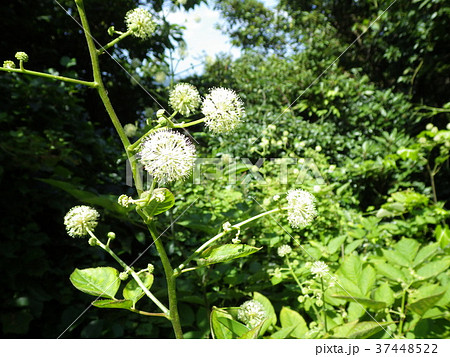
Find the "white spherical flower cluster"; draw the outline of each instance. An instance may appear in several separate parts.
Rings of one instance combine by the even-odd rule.
[[[143,142],[139,156],[142,163],[146,171],[155,178],[158,183],[163,183],[170,182],[187,177],[190,173],[194,165],[195,157],[195,147],[191,144],[186,136],[174,131],[163,129],[152,134]]]
[[[288,245],[283,245],[279,247],[278,246],[277,252],[280,257],[284,257],[288,255],[292,252],[292,248]]]
[[[248,326],[248,327],[253,328],[260,324],[266,317],[266,312],[263,305],[259,302],[255,300],[249,300],[244,303],[240,306],[237,314],[237,318],[242,322]]]
[[[313,220],[317,215],[317,211],[315,205],[315,197],[310,193],[301,189],[296,189],[294,190],[290,190],[287,195],[288,205],[288,220],[293,228],[303,228],[311,224]]]
[[[185,83],[178,83],[171,92],[169,98],[169,104],[173,109],[177,111],[184,116],[187,116],[194,112],[199,106],[201,102],[201,98],[199,93],[197,89],[193,85]]]
[[[156,24],[154,20],[152,15],[146,10],[141,8],[136,8],[136,9],[128,11],[125,17],[125,21],[127,26],[128,31],[131,31],[134,36],[140,38],[144,39],[150,37],[154,32],[156,28]]]
[[[90,230],[92,233],[98,223],[99,213],[94,209],[88,206],[75,206],[68,211],[64,218],[64,222],[68,235],[74,238],[77,237],[82,237],[88,235]]]
[[[204,98],[202,106],[202,112],[206,119],[205,125],[214,133],[228,133],[236,128],[245,112],[242,101],[239,97],[233,90],[224,88],[213,88]]]
[[[326,263],[325,263],[321,261],[317,261],[313,263],[310,269],[312,274],[314,274],[315,277],[323,277],[327,275],[328,275],[329,269]]]

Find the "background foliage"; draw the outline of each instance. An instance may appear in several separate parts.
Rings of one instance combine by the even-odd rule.
[[[448,281],[448,200],[449,86],[450,7],[443,1],[396,2],[369,30],[367,26],[391,4],[387,1],[282,1],[274,11],[255,1],[224,0],[215,4],[228,22],[224,29],[245,52],[237,61],[223,55],[208,63],[204,75],[187,79],[204,93],[213,85],[234,88],[245,101],[247,116],[239,130],[229,136],[212,136],[209,132],[193,131],[203,157],[219,157],[225,170],[199,185],[188,182],[174,184],[175,208],[160,218],[160,228],[175,222],[162,238],[173,261],[181,261],[201,242],[220,231],[224,221],[238,222],[275,205],[271,197],[298,186],[316,192],[319,216],[314,225],[303,232],[293,231],[282,216],[256,223],[239,234],[242,242],[264,248],[254,255],[228,263],[205,267],[178,279],[181,315],[187,337],[210,337],[210,312],[216,307],[238,306],[251,296],[275,308],[265,335],[280,337],[322,337],[315,334],[317,288],[305,264],[313,258],[327,262],[333,272],[369,312],[398,332],[400,319],[406,337],[448,337]],[[65,236],[62,218],[69,208],[92,197],[88,194],[103,195],[104,217],[98,228],[101,232],[116,231],[122,259],[130,261],[151,242],[132,214],[122,215],[108,203],[131,189],[124,185],[124,157],[99,100],[88,90],[34,78],[2,74],[0,112],[0,174],[3,206],[0,260],[5,301],[2,307],[2,334],[7,337],[54,337],[62,333],[92,300],[72,288],[67,278],[74,269],[110,264],[100,251]],[[14,1],[6,5],[1,15],[0,53],[3,59],[12,58],[16,51],[25,50],[31,58],[30,67],[86,79],[91,75],[82,31],[52,0],[38,2]],[[169,67],[163,48],[176,48],[182,29],[163,20],[156,37],[147,42],[125,40],[113,57],[164,105],[167,92],[154,78]],[[65,333],[64,337],[170,337],[172,328],[164,321],[129,315],[125,312],[92,308]],[[112,101],[123,123],[135,123],[145,131],[145,120],[159,107],[106,55],[102,63]],[[355,320],[370,323],[367,313],[335,287],[325,297],[331,337],[388,336],[368,326],[358,336],[354,329]],[[94,36],[103,44],[108,41],[106,30],[111,24],[120,27],[125,13],[139,2],[98,0],[86,2]],[[163,298],[164,285],[155,251],[151,249],[142,264],[155,263],[154,294]],[[281,182],[271,158],[294,160],[301,165],[290,165],[287,183]],[[276,254],[281,243],[295,247],[289,262],[303,286],[297,285],[286,262]],[[256,180],[251,164],[243,165],[241,158],[266,160],[259,171],[264,180]],[[229,184],[227,169],[236,160],[239,183]],[[69,183],[58,188],[38,179],[51,179]],[[365,29],[366,33],[337,61],[333,62]],[[145,3],[158,13],[163,1]],[[397,317],[402,304],[407,306],[405,318]],[[72,1],[61,1],[62,6],[74,10]],[[201,1],[188,1],[187,10]],[[176,220],[193,201],[189,210]]]

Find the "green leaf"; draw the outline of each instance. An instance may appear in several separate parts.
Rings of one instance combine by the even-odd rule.
[[[97,300],[92,302],[92,305],[99,308],[114,308],[125,309],[129,310],[133,305],[133,301],[129,300],[125,300],[105,299],[100,299],[102,300]]]
[[[359,285],[362,268],[362,264],[358,256],[354,255],[349,255],[344,261],[341,265],[336,274],[340,283],[340,286],[350,294],[355,295],[362,295],[362,293]]]
[[[387,306],[391,306],[394,304],[395,300],[394,293],[393,291],[386,282],[384,282],[375,290],[374,295],[374,299],[379,301],[383,301],[385,302]]]
[[[399,252],[403,258],[407,259],[408,262],[411,263],[416,255],[420,245],[415,239],[403,238],[395,245],[395,251]]]
[[[399,282],[403,282],[405,281],[405,277],[402,271],[389,264],[383,263],[384,262],[380,262],[376,264],[375,263],[375,267],[378,272],[389,279]]]
[[[308,332],[308,328],[306,323],[303,317],[297,312],[290,309],[286,307],[282,307],[280,314],[280,322],[282,328],[286,328],[291,326],[295,326],[295,328],[290,335],[297,338],[304,338],[304,335]]]
[[[274,308],[269,299],[268,299],[263,295],[257,292],[253,292],[253,297],[254,299],[262,304],[266,313],[266,319],[267,319],[264,323],[261,330],[261,335],[263,335],[269,326],[274,325],[277,323],[277,316],[276,316]]]
[[[330,254],[333,254],[340,249],[341,246],[345,241],[347,237],[345,236],[341,236],[343,237],[338,237],[330,240],[327,247]]]
[[[407,309],[412,311],[422,316],[425,312],[434,306],[442,297],[444,295],[445,291],[441,291],[440,293],[426,297],[422,299],[413,302],[407,305]]]
[[[417,274],[420,278],[424,279],[427,279],[438,275],[442,272],[446,270],[447,270],[450,265],[450,257],[445,257],[440,260],[434,261],[425,265],[424,265],[419,269],[417,270]]]
[[[259,336],[263,325],[265,321],[264,319],[261,323],[252,329],[240,336],[239,339],[257,339]]]
[[[220,263],[247,256],[251,254],[255,253],[261,249],[263,249],[251,246],[242,244],[224,244],[224,245],[213,247],[207,249],[202,253],[201,257],[198,261],[200,265],[207,265]]]
[[[419,153],[419,149],[415,149],[405,148],[404,147],[397,150],[397,154],[404,160],[410,159],[411,160],[416,161],[418,157]]]
[[[59,188],[65,191],[82,202],[88,204],[102,207],[110,211],[115,212],[122,214],[126,214],[129,210],[121,206],[117,202],[117,197],[113,196],[103,195],[98,195],[91,192],[81,190],[69,183],[61,181],[50,179],[38,179],[38,180],[51,185],[55,187]]]
[[[295,328],[296,330],[296,325],[292,325],[281,329],[274,333],[269,337],[272,339],[284,339],[291,335],[292,332]]]
[[[410,267],[411,264],[408,258],[407,258],[397,251],[392,250],[388,250],[382,249],[383,255],[386,259],[389,262],[396,265],[400,265],[406,267]]]
[[[364,240],[363,239],[359,239],[352,242],[345,246],[344,252],[345,250],[345,255],[349,255],[351,253],[362,244],[363,244]]]
[[[109,267],[99,267],[97,268],[89,268],[80,270],[76,268],[70,276],[70,280],[75,288],[85,293],[96,296],[100,296],[109,298],[113,298],[118,290],[120,285],[119,273],[116,269]]]
[[[233,337],[239,337],[250,331],[250,329],[241,323],[226,317],[217,317],[218,322],[220,323],[233,333]]]
[[[360,289],[364,296],[366,296],[369,292],[375,283],[376,277],[376,273],[374,269],[370,266],[367,266],[367,267],[363,269],[361,276],[359,278],[359,285]]]
[[[428,245],[420,249],[415,258],[413,262],[413,267],[415,267],[421,264],[425,261],[433,256],[437,251],[439,245],[438,243],[434,243],[429,245]]]
[[[348,336],[349,339],[365,339],[379,332],[385,328],[383,327],[389,326],[389,325],[394,323],[395,322],[376,323],[378,322],[370,321],[363,321],[365,322],[360,322],[355,325]]]
[[[214,339],[233,339],[233,333],[221,323],[218,321],[219,317],[232,319],[232,316],[230,314],[223,310],[213,307],[210,317],[211,334]]]
[[[175,202],[175,198],[173,194],[169,190],[165,188],[157,188],[152,193],[152,198],[149,202],[142,210],[150,217],[158,215],[168,210],[174,206]],[[159,197],[163,197],[161,196],[164,195],[164,200],[162,201],[159,200]],[[145,198],[144,195],[140,198]]]
[[[436,240],[440,245],[442,249],[446,248],[450,243],[450,230],[448,226],[446,225],[444,226],[438,225],[435,230],[435,234]]]
[[[333,295],[332,297],[349,301],[353,301],[354,302],[355,300],[362,305],[371,309],[376,310],[384,309],[386,307],[386,303],[384,301],[380,301],[374,300],[368,298],[358,297],[339,295]]]
[[[125,299],[133,301],[134,304],[146,294],[134,279],[131,279],[127,284],[123,290],[123,295]],[[144,284],[147,289],[150,289],[153,283],[154,279],[153,275],[147,272],[143,272],[138,275],[141,280]]]
[[[339,338],[360,339],[364,339],[369,337],[377,333],[387,326],[395,322],[376,323],[378,322],[370,321],[358,322],[357,320],[346,324],[335,327],[332,331],[333,333],[332,338]]]

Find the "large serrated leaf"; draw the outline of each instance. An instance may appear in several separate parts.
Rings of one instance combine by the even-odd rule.
[[[97,267],[99,268],[75,269],[74,271],[70,276],[70,280],[75,288],[89,295],[100,296],[109,298],[113,298],[118,290],[120,285],[119,273],[116,269],[109,267]]]
[[[303,317],[297,312],[290,309],[286,307],[282,307],[280,314],[280,319],[281,327],[284,328],[295,326],[295,329],[291,332],[290,336],[297,338],[303,338],[308,331],[309,330],[305,321]]]
[[[385,282],[386,283],[383,283],[375,290],[374,295],[374,299],[380,301],[384,301],[388,307],[394,304],[395,300],[394,294],[393,290],[389,287],[389,284]]]
[[[209,248],[202,253],[201,257],[198,261],[198,265],[207,265],[220,263],[247,256],[251,254],[255,253],[261,249],[263,249],[251,246],[242,244],[225,244],[223,245]]]
[[[366,296],[370,291],[374,285],[376,280],[376,273],[374,269],[370,266],[366,266],[363,270],[361,275],[359,278],[359,285],[360,289],[364,296]]]
[[[450,265],[450,257],[446,257],[441,260],[437,260],[422,266],[422,267],[417,270],[417,275],[423,279],[427,279],[435,276],[448,269]]]
[[[408,267],[412,264],[411,263],[408,258],[407,258],[397,251],[392,250],[388,250],[382,249],[383,254],[387,261],[393,264],[400,265],[404,267]]]
[[[339,338],[360,339],[364,339],[369,337],[382,330],[387,326],[394,323],[392,322],[378,323],[373,321],[369,321],[359,322],[357,320],[346,324],[337,326],[333,328],[332,332],[333,332],[332,338]]]
[[[394,250],[401,254],[401,256],[407,259],[409,263],[411,263],[415,257],[417,253],[420,246],[420,242],[419,244],[415,239],[403,238],[396,244],[395,243]]]
[[[435,243],[431,244],[421,248],[417,254],[413,262],[413,267],[415,267],[421,264],[432,257],[437,251],[439,245],[438,243]]]
[[[384,301],[380,301],[374,300],[368,298],[358,297],[339,295],[333,295],[332,298],[343,299],[349,301],[355,301],[366,307],[376,310],[384,309],[386,307],[386,303]]]
[[[381,323],[369,321],[363,321],[365,322],[360,322],[354,326],[350,333],[348,337],[350,339],[365,339],[379,332],[385,328],[386,327],[394,323],[395,322],[389,322]]]
[[[408,304],[407,309],[412,311],[418,314],[418,315],[422,315],[428,310],[434,306],[442,297],[444,295],[445,291],[441,291],[440,293],[433,295],[427,297]]]
[[[440,245],[442,249],[446,248],[450,243],[450,230],[448,226],[446,225],[442,226],[438,225],[435,230],[435,234],[436,240]]]
[[[97,300],[92,302],[92,305],[99,308],[111,308],[128,309],[132,308],[133,304],[133,301],[129,300],[123,300],[107,299],[103,299],[101,300]]]
[[[134,279],[131,279],[123,289],[123,295],[125,299],[133,301],[135,303],[142,298],[145,294],[142,289]],[[141,280],[147,289],[150,289],[153,283],[154,278],[153,275],[147,272],[143,272],[138,275]]]
[[[393,266],[389,264],[383,263],[380,262],[375,265],[377,271],[382,275],[388,278],[389,279],[399,282],[403,282],[406,280],[404,275],[402,271]]]
[[[152,193],[152,198],[149,202],[142,210],[150,217],[160,214],[168,210],[174,206],[175,202],[175,198],[173,194],[169,190],[165,188],[157,188]]]

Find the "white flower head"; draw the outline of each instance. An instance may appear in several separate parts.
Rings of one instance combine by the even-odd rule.
[[[74,238],[77,237],[82,237],[88,235],[89,231],[93,231],[97,225],[97,221],[99,217],[99,213],[91,207],[87,206],[75,206],[68,211],[64,218],[64,222],[68,235]]]
[[[171,182],[180,179],[186,178],[190,173],[194,165],[195,159],[195,148],[190,142],[186,136],[174,131],[163,129],[152,134],[143,142],[139,155],[142,163],[146,171],[156,179],[160,183]]]
[[[292,252],[292,248],[288,245],[283,245],[279,247],[278,246],[277,252],[280,257],[284,257],[288,255]]]
[[[197,89],[193,85],[185,83],[178,83],[171,92],[169,98],[169,104],[173,109],[177,111],[184,116],[187,116],[196,111],[199,106],[201,102],[201,98],[199,93]]]
[[[233,90],[224,88],[212,88],[209,93],[205,97],[202,106],[202,112],[206,119],[205,125],[214,133],[225,133],[230,132],[236,128],[240,122],[244,112],[243,102]]]
[[[288,220],[293,228],[303,228],[311,224],[313,220],[317,215],[317,211],[315,205],[315,197],[310,193],[301,189],[295,189],[289,191],[287,195],[288,205]]]
[[[275,201],[277,201],[281,198],[280,195],[276,194],[271,198]]]
[[[250,300],[245,302],[240,306],[237,314],[237,318],[242,322],[248,326],[248,327],[253,328],[260,324],[266,317],[267,314],[265,310],[263,305],[259,302],[255,300]]]
[[[329,269],[326,263],[325,263],[321,261],[317,261],[313,263],[310,269],[311,273],[315,275],[314,276],[315,278],[320,277],[322,278],[323,277],[327,275],[328,275]]]
[[[131,31],[134,36],[140,38],[144,39],[150,37],[154,32],[156,28],[156,24],[154,20],[152,15],[146,10],[142,8],[136,8],[136,9],[128,11],[125,17],[125,21],[127,26],[128,31]]]

